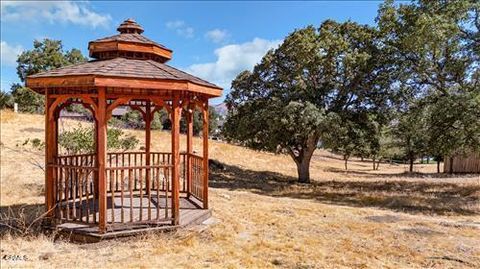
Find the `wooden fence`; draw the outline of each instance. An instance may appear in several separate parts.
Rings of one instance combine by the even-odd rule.
[[[445,157],[444,168],[444,173],[480,173],[480,153],[472,153],[464,156],[462,155],[454,156],[453,158]]]

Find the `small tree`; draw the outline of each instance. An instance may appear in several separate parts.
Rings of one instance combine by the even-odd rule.
[[[381,160],[388,159],[390,163],[400,158],[403,158],[403,154],[402,150],[398,145],[393,137],[392,132],[391,126],[385,126],[380,132],[380,136],[378,142],[377,162],[377,166],[373,169],[378,171]]]
[[[427,146],[428,137],[427,124],[427,119],[425,111],[422,107],[413,107],[406,112],[400,115],[398,121],[394,124],[393,131],[394,136],[397,142],[397,145],[403,149],[405,156],[409,162],[409,171],[413,172],[414,161],[428,151]]]
[[[71,130],[60,133],[58,140],[59,146],[66,151],[67,154],[77,154],[90,153],[94,152],[96,147],[95,144],[96,142],[94,138],[94,129],[83,127],[80,125]],[[130,150],[135,148],[139,142],[135,136],[131,135],[126,136],[121,129],[113,128],[107,128],[107,149],[124,150]]]
[[[363,112],[355,112],[348,115],[332,117],[331,116],[328,122],[328,132],[323,137],[322,141],[325,147],[333,150],[333,151],[342,155],[345,163],[345,170],[348,170],[348,161],[351,156],[372,156],[374,171],[375,169],[375,159],[380,150],[379,137],[380,136],[378,124],[374,119],[373,115]]]

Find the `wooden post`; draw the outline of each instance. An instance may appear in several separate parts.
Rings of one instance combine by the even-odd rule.
[[[146,107],[145,120],[144,118],[145,124],[145,147],[146,157],[145,162],[146,160],[146,166],[150,166],[151,138],[151,123],[152,119],[151,110],[151,105],[150,101],[147,101]],[[147,196],[150,192],[151,185],[150,180],[151,170],[149,167],[146,171],[146,190]]]
[[[53,126],[53,132],[50,139],[51,139],[50,144],[52,147],[52,156],[51,156],[53,164],[57,164],[58,150],[58,121],[60,114],[61,111],[56,111],[57,108],[53,108],[53,119],[51,119],[51,122]],[[52,207],[56,207],[58,190],[57,191],[58,173],[58,167],[52,167],[51,170],[52,174],[51,179],[51,184],[52,184],[51,188],[52,192],[51,195]],[[56,215],[56,210],[52,210],[52,212],[50,212],[51,216]],[[50,128],[52,129],[52,125]]]
[[[186,114],[187,118],[187,197],[190,197],[192,186],[192,161],[191,156],[193,153],[193,121],[194,107],[189,106]]]
[[[52,116],[54,111],[50,111],[50,106],[53,102],[49,99],[48,88],[45,91],[45,211],[48,212],[47,217],[52,217],[54,213],[52,209],[54,205],[54,194],[53,169],[52,165],[54,164],[54,147],[53,143],[56,143],[54,139],[55,125],[54,120]]]
[[[97,132],[97,142],[98,182],[99,196],[98,200],[99,206],[99,233],[106,233],[106,227],[107,221],[106,217],[107,205],[106,173],[106,163],[107,141],[107,133],[106,110],[106,97],[105,88],[100,88],[98,94],[98,108],[96,112],[97,116],[98,123]]]
[[[172,215],[173,219],[172,224],[177,226],[179,223],[179,167],[180,162],[179,141],[180,117],[180,108],[178,95],[173,98],[172,106],[171,119],[172,123],[171,134],[171,138],[172,146],[171,144],[172,156],[172,162],[173,166],[172,171]]]
[[[208,144],[209,122],[209,112],[208,99],[206,99],[203,105],[203,129],[202,133],[203,141],[203,203],[204,209],[208,209],[208,178],[209,174],[208,157]]]
[[[97,169],[94,173],[93,183],[94,185],[94,198],[98,200],[99,196],[99,175],[100,171]],[[98,126],[98,122],[97,115],[93,115],[95,119],[94,121],[95,125],[95,131],[94,135],[95,143],[95,152],[98,153]],[[97,155],[95,158],[95,167],[99,168],[98,161],[98,154]],[[99,112],[94,112],[97,113]]]

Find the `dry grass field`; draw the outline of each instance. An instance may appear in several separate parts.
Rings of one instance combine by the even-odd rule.
[[[436,165],[418,165],[414,174],[405,173],[407,166],[382,164],[379,171],[372,171],[371,163],[354,160],[350,163],[348,172],[343,172],[343,161],[335,155],[320,150],[316,152],[311,167],[312,185],[295,184],[296,168],[290,157],[259,152],[211,140],[210,156],[225,165],[225,170],[212,170],[210,184],[211,207],[214,216],[208,224],[186,230],[90,244],[73,244],[35,231],[23,234],[1,226],[1,268],[18,267],[63,267],[218,268],[468,268],[480,268],[480,175],[447,175],[435,173]],[[6,216],[17,215],[31,221],[43,208],[43,173],[38,164],[43,165],[43,153],[22,149],[21,144],[28,138],[44,138],[44,118],[39,115],[16,114],[6,111],[1,111],[1,222],[6,221]],[[154,132],[152,141],[154,150],[168,150],[170,135],[165,132]],[[62,129],[79,124],[68,120],[62,120]],[[136,135],[143,143],[143,132],[127,130]],[[200,150],[200,139],[194,145]]]

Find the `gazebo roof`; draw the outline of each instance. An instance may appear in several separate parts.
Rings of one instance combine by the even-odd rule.
[[[27,77],[26,86],[38,92],[43,93],[45,88],[94,88],[99,87],[165,90],[172,91],[179,90],[200,93],[211,97],[220,96],[222,92],[222,88],[199,78],[165,64],[171,57],[171,50],[141,35],[143,28],[130,18],[117,27],[121,34],[95,40],[89,43],[90,56],[97,59],[84,63],[72,65],[35,74]]]
[[[113,58],[119,56],[123,56],[131,58],[146,58],[155,60],[164,63],[172,58],[172,51],[163,45],[155,42],[142,35],[143,31],[144,31],[142,27],[132,19],[127,19],[116,29],[121,33],[119,34],[102,38],[89,42],[89,55],[94,58],[103,59]],[[136,54],[129,55],[130,51]]]

